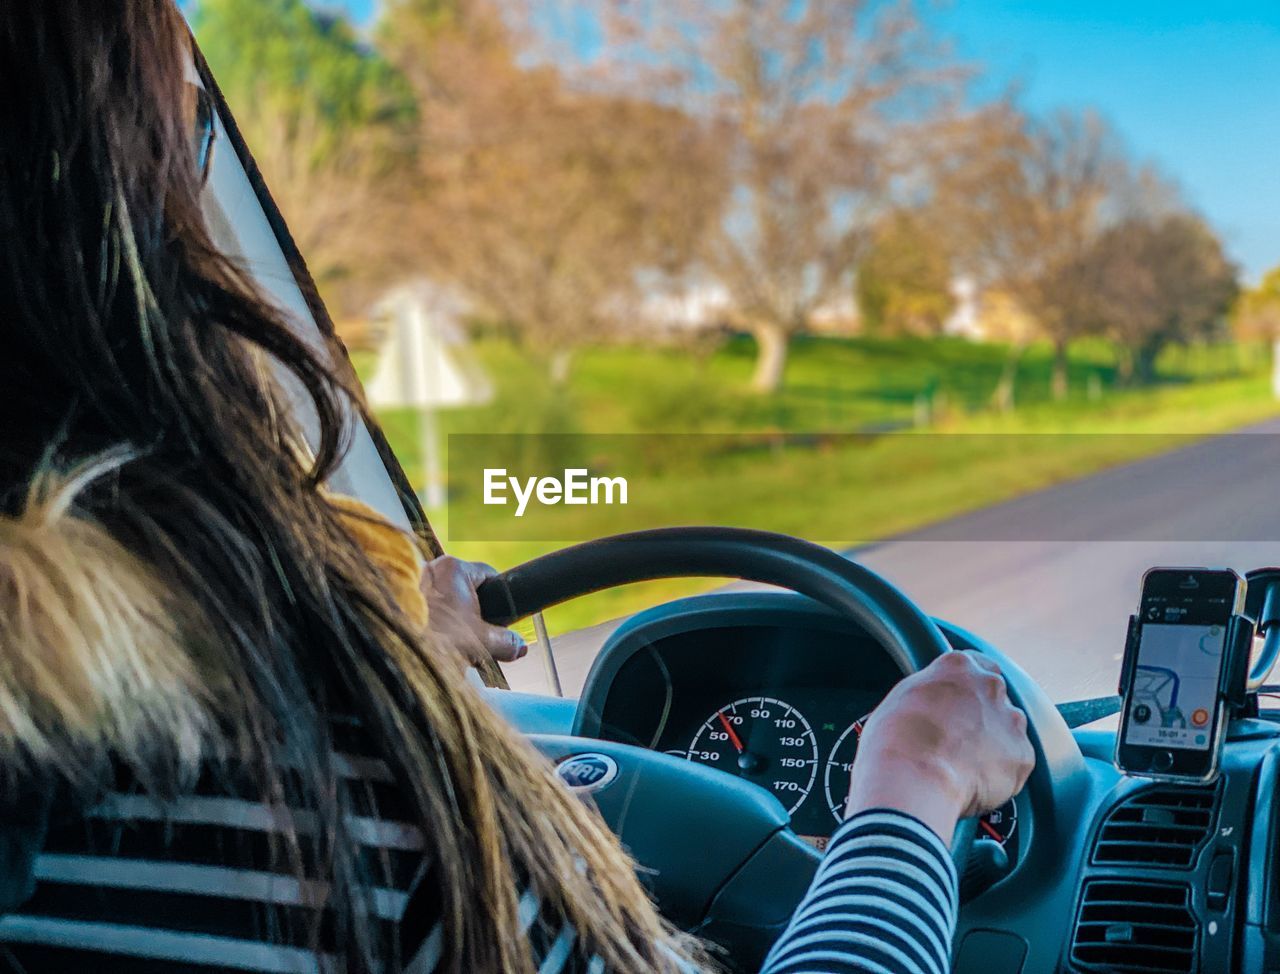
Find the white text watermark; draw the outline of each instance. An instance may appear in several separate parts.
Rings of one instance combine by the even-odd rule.
[[[532,499],[545,506],[564,505],[626,505],[628,501],[628,483],[625,477],[592,477],[586,468],[565,468],[562,477],[545,476],[520,478],[508,475],[506,468],[485,468],[483,502],[486,506],[506,506],[514,498],[516,517],[522,517]]]

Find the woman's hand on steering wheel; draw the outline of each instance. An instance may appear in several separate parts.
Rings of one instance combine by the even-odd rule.
[[[512,662],[526,655],[529,649],[523,638],[513,630],[486,622],[482,617],[477,590],[482,583],[498,574],[496,570],[487,564],[466,561],[450,556],[442,556],[425,563],[420,587],[428,603],[428,626],[439,644],[458,652],[472,665],[480,665],[490,659],[502,662]]]
[[[919,818],[949,844],[958,821],[996,808],[1021,790],[1034,766],[1034,752],[1027,735],[1026,715],[1011,703],[998,665],[975,652],[950,652],[898,683],[872,714],[861,737],[853,768],[846,815],[873,808],[892,808]]]

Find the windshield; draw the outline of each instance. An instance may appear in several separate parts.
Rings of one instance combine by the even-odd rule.
[[[1142,572],[1155,564],[1252,568],[1280,561],[1272,486],[1280,405],[1280,189],[1274,170],[1280,119],[1270,67],[1280,59],[1280,14],[1271,4],[1240,4],[1208,21],[1201,5],[969,1],[949,7],[857,0],[762,4],[725,0],[344,0],[199,0],[187,6],[198,41],[349,349],[374,411],[448,552],[505,568],[561,546],[618,531],[682,524],[740,525],[786,532],[843,550],[893,580],[927,611],[977,633],[1017,661],[1059,701],[1114,693],[1127,616],[1136,608]],[[725,586],[725,580],[673,580],[599,593],[547,613],[565,692],[576,693],[602,641],[621,618],[656,603]],[[526,663],[508,669],[514,688],[546,692],[545,671]]]

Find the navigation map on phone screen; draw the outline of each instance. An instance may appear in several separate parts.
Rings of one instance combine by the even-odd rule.
[[[1218,623],[1169,624],[1145,622],[1142,628],[1132,688],[1125,744],[1188,749],[1208,749],[1211,745],[1213,715],[1217,700],[1221,659],[1225,644],[1225,627]]]

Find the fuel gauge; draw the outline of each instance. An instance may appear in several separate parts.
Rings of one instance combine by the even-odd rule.
[[[851,771],[864,726],[871,714],[854,721],[837,739],[825,764],[824,783],[825,796],[830,812],[838,823],[844,821],[844,813],[849,791]],[[976,839],[984,841],[995,841],[1005,848],[1016,833],[1017,826],[1017,806],[1013,799],[979,818]]]
[[[1017,805],[1011,798],[1008,802],[980,817],[976,839],[996,842],[1003,847],[1006,847],[1015,834],[1017,826]]]

